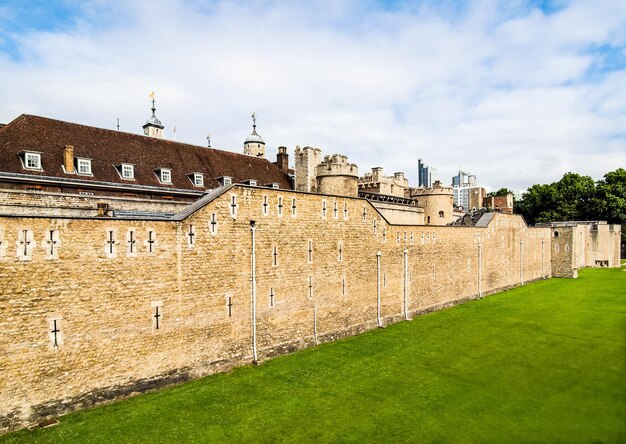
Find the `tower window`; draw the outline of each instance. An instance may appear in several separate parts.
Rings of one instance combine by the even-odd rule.
[[[444,218],[444,211],[439,211],[439,216],[440,218]]]

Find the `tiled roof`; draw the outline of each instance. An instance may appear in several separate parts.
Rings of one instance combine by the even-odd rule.
[[[267,159],[123,132],[98,128],[30,115],[22,115],[0,129],[0,172],[29,174],[35,176],[49,176],[60,178],[142,185],[194,190],[202,189],[194,186],[188,176],[193,173],[204,173],[204,188],[215,188],[220,186],[216,178],[224,176],[231,176],[234,182],[241,182],[247,179],[256,179],[260,185],[275,183],[286,189],[292,188],[288,175]],[[66,145],[74,146],[74,156],[92,160],[92,177],[65,173],[63,169],[64,149]],[[19,155],[24,151],[42,152],[42,171],[25,170]],[[134,181],[121,179],[116,167],[122,163],[134,164]],[[168,168],[172,170],[171,185],[161,184],[154,171],[160,168]]]

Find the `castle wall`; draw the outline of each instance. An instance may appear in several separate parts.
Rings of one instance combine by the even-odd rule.
[[[111,209],[115,211],[143,211],[176,213],[188,206],[189,202],[103,196],[88,196],[76,194],[58,193],[43,193],[35,191],[9,190],[0,190],[0,214],[9,215],[34,216],[44,214],[48,215],[74,217],[96,217],[98,203],[108,203]]]
[[[359,332],[553,274],[549,228],[528,228],[520,216],[495,214],[484,228],[391,225],[366,199],[319,195],[237,185],[223,190],[223,195],[205,197],[206,205],[178,221],[9,217],[0,218],[0,313],[0,351],[0,429],[9,430],[50,416],[148,389],[220,371],[252,360],[252,219],[255,223],[254,233],[257,352],[258,360]],[[54,347],[53,320],[58,320],[58,347]],[[108,241],[113,232],[114,252]]]
[[[416,206],[410,205],[402,205],[395,203],[390,203],[378,201],[371,201],[371,203],[389,223],[403,225],[425,225],[424,216],[424,210]]]

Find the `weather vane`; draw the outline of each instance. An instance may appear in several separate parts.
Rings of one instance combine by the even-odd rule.
[[[207,141],[209,149],[211,146],[210,134],[207,135]]]
[[[149,96],[152,100],[152,110],[154,116],[155,114],[156,109],[155,106],[155,93],[153,90],[149,95]]]
[[[256,114],[257,113],[253,112],[251,118],[252,116],[253,122],[253,129],[255,132],[256,128]]]

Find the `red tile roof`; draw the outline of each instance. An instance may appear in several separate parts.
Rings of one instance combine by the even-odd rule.
[[[281,188],[292,189],[288,174],[266,159],[225,151],[112,130],[98,128],[31,115],[22,115],[0,129],[0,172],[17,173],[62,178],[153,186],[193,190],[197,191],[202,188],[194,187],[188,175],[198,173],[204,173],[204,188],[215,188],[220,185],[215,179],[222,176],[231,176],[234,182],[241,182],[247,179],[256,179],[260,185],[277,182]],[[65,173],[63,169],[64,149],[66,145],[74,146],[74,156],[91,159],[93,177]],[[25,170],[19,155],[24,151],[42,152],[42,171]],[[134,164],[135,181],[121,179],[116,167],[122,163]],[[170,168],[172,172],[171,185],[161,184],[154,171],[159,168]]]

